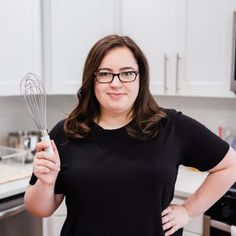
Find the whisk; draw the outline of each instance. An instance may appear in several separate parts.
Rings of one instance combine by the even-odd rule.
[[[26,75],[21,81],[20,85],[21,93],[24,97],[26,104],[27,109],[31,115],[39,131],[41,138],[42,141],[46,142],[51,145],[44,151],[53,154],[53,151],[50,140],[50,138],[47,131],[46,114],[46,95],[44,86],[41,80],[40,81],[40,77],[30,72],[26,74]]]

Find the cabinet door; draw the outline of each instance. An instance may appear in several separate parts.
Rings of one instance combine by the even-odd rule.
[[[144,52],[148,60],[150,67],[150,89],[153,94],[169,94],[173,93],[173,79],[174,68],[172,60],[173,50],[175,46],[172,42],[174,37],[173,33],[175,18],[175,8],[176,0],[149,0],[143,1],[127,0],[123,0],[122,5],[122,34],[127,35],[134,39]]]
[[[63,201],[59,207],[54,213],[52,216],[43,219],[43,236],[56,236],[60,235],[60,232],[64,223],[65,219],[66,219],[67,211],[65,203],[65,200],[63,200]]]
[[[67,214],[67,209],[65,203],[65,199],[64,199],[61,204],[54,213],[53,215],[56,216],[66,216]]]
[[[22,1],[14,0],[9,0],[7,1],[0,1],[0,32],[1,36],[0,43],[0,92],[0,96],[7,95],[16,95],[20,94],[20,80],[24,77],[27,72],[32,72],[41,76],[41,33],[40,16],[41,12],[40,5],[40,0],[20,0]]]
[[[43,221],[43,236],[59,236],[63,225],[66,217],[64,216],[53,216],[49,218],[44,218]]]
[[[86,57],[90,49],[97,40],[106,35],[113,33],[114,19],[113,21],[114,11],[114,3],[110,0],[89,0],[85,1],[71,0],[67,1],[63,0],[53,0],[49,1],[45,1],[44,12],[45,12],[44,19],[44,57],[45,79],[47,82],[47,91],[55,94],[76,94],[81,84],[82,76],[82,72]]]
[[[183,236],[202,236],[199,234],[197,234],[186,231],[183,231]]]
[[[176,88],[178,94],[186,95],[227,97],[234,96],[230,89],[231,56],[232,38],[232,21],[233,13],[236,9],[236,0],[201,0],[195,1],[185,0],[181,0],[177,7],[177,21],[176,34],[178,37],[178,47],[175,54],[179,53],[178,70],[177,72],[179,80]]]

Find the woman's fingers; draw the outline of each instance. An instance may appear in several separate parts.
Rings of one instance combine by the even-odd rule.
[[[35,175],[42,183],[51,185],[55,184],[56,179],[60,170],[60,158],[55,144],[51,139],[51,143],[43,142],[39,142],[36,146],[36,154],[33,160],[33,171]],[[47,148],[51,145],[53,150],[53,154],[47,152]]]
[[[167,236],[171,235],[176,232],[179,228],[179,227],[175,220],[175,215],[174,208],[173,208],[169,206],[169,207],[166,208],[162,213],[162,225],[163,229],[165,232],[165,236]]]
[[[36,176],[44,174],[48,174],[50,171],[50,169],[46,167],[42,166],[35,166],[34,169],[34,173]]]
[[[41,159],[36,157],[35,164],[34,162],[34,167],[41,167],[39,166],[44,167],[50,169],[48,170],[53,170],[58,171],[58,167],[56,163],[48,159],[43,158]]]
[[[41,152],[37,152],[35,156],[36,159],[45,159],[52,162],[56,164],[58,161],[57,162],[57,158],[56,156],[45,151],[39,151]]]
[[[48,143],[43,142],[39,142],[37,145],[37,151],[38,151],[35,156],[33,164],[34,170],[34,172],[39,174],[42,173],[48,173],[51,171],[49,170],[55,171],[59,171],[60,169],[60,160],[59,155],[55,144],[52,140],[52,145],[54,152],[54,154],[51,154],[43,150],[48,147]]]
[[[173,234],[180,228],[178,227],[180,226],[176,225],[174,226],[169,230],[166,232],[165,231],[165,236],[168,236]]]
[[[170,220],[166,223],[164,224],[163,225],[163,230],[167,230],[167,229],[171,228],[176,225],[176,223],[174,219]]]
[[[44,151],[47,147],[49,147],[50,144],[49,144],[45,142],[38,142],[36,145],[36,152]]]
[[[169,207],[165,209],[162,213],[162,224],[164,224],[168,222],[169,222],[169,221],[174,219],[174,216],[173,211],[171,207]]]
[[[54,155],[48,153],[49,155],[44,154],[40,156],[37,157],[39,158],[47,158],[52,160],[53,162],[58,163],[60,164],[60,160],[58,151],[54,141],[52,139],[51,141],[51,145],[53,149],[54,153]],[[37,142],[36,148],[36,152],[39,153],[43,152],[44,151],[48,148],[50,144],[46,142],[39,142],[38,144]]]
[[[171,204],[170,206],[163,210],[162,215],[162,225],[163,229],[165,232],[165,236],[168,236],[173,234],[179,229],[185,226],[190,220],[189,214],[188,213],[183,205],[181,205]]]
[[[162,216],[169,214],[171,211],[172,213],[172,209],[169,205],[165,210],[162,211]]]

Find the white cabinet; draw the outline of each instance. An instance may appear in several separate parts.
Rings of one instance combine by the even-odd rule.
[[[185,231],[183,232],[183,236],[200,236],[197,234]]]
[[[24,77],[27,72],[32,72],[41,75],[41,23],[41,11],[40,0],[9,0],[0,2],[0,35],[1,33],[0,45],[0,96],[9,95],[15,95],[20,94],[20,80]]]
[[[167,95],[233,97],[233,93],[229,91],[231,67],[232,31],[233,11],[236,11],[236,0],[230,0],[148,0],[144,1],[126,0],[92,0],[84,1],[72,0],[68,1],[62,0],[50,0],[46,1],[34,0],[10,0],[0,2],[0,30],[1,34],[0,55],[0,95],[19,95],[19,81],[29,71],[41,75],[46,84],[47,94],[75,94],[81,85],[82,71],[87,54],[92,45],[103,36],[116,32],[131,36],[141,47],[147,56],[150,66],[150,89],[154,95]]]
[[[44,231],[43,236],[59,236],[64,222],[65,221],[65,217],[61,216],[54,216],[47,219],[44,219],[43,222],[45,230]]]
[[[203,214],[195,218],[185,227],[184,226],[184,231],[183,236],[202,236],[203,232]],[[183,204],[185,200],[184,198],[176,197],[175,197],[172,202],[172,204]]]
[[[56,236],[60,235],[61,230],[63,225],[66,218],[67,211],[66,208],[65,201],[63,201],[59,208],[56,210],[52,216],[48,218],[44,218],[43,221],[43,236]]]
[[[106,35],[114,33],[114,2],[110,0],[92,0],[84,1],[72,0],[68,1],[62,0],[51,0],[46,2],[43,8],[44,12],[44,67],[45,69],[44,74],[47,90],[48,93],[59,94],[76,94],[81,84],[82,76],[82,72],[86,57],[90,49],[97,40]]]
[[[150,67],[150,88],[153,94],[170,94],[173,89],[174,84],[169,82],[174,75],[174,67],[170,64],[171,58],[169,56],[173,54],[174,46],[172,43],[174,35],[175,13],[175,8],[173,5],[175,1],[171,0],[154,0],[140,1],[138,2],[134,0],[124,0],[122,3],[122,24],[121,28],[122,34],[127,35],[134,39],[144,52],[148,60]]]
[[[183,4],[178,4],[177,15],[177,19],[178,23],[176,35],[180,36],[177,51],[180,55],[179,68],[177,91],[178,94],[197,96],[204,96],[233,97],[233,92],[230,92],[231,63],[232,33],[233,13],[236,9],[236,0],[200,0],[196,1],[186,0],[182,0]]]
[[[234,95],[230,90],[230,78],[232,34],[232,23],[233,11],[236,10],[236,1],[232,0],[211,0],[207,1],[201,0],[197,1],[185,0],[149,0],[141,2],[137,2],[133,0],[124,0],[122,3],[122,33],[130,36],[136,40],[146,54],[150,64],[151,79],[150,88],[153,94],[180,95],[230,97]]]

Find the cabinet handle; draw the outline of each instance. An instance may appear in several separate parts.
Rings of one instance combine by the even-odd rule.
[[[164,91],[165,93],[168,89],[167,84],[167,62],[169,58],[168,58],[167,54],[164,54]]]
[[[181,58],[179,54],[178,52],[176,55],[176,92],[177,94],[180,89],[179,84],[179,63],[181,59]]]
[[[218,229],[222,231],[230,233],[230,228],[231,226],[225,223],[215,220],[211,220],[211,227]]]
[[[220,221],[211,219],[211,217],[206,215],[204,215],[203,230],[203,235],[206,236],[210,236],[211,227],[212,228],[218,229],[224,232],[230,233],[231,229],[231,225],[221,222]]]

